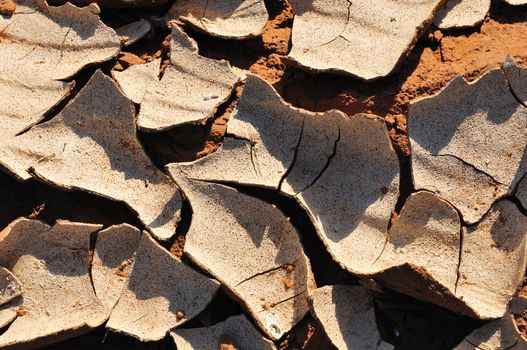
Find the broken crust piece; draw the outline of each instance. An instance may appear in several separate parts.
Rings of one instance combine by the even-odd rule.
[[[198,45],[176,25],[173,25],[170,43],[170,56],[171,64],[165,70],[161,80],[153,79],[147,79],[151,83],[147,88],[143,97],[137,123],[142,130],[151,131],[161,131],[178,125],[203,121],[213,116],[217,108],[229,98],[236,84],[240,81],[240,77],[233,71],[227,61],[220,61],[200,56],[198,52]]]
[[[177,329],[170,333],[178,350],[214,350],[223,349],[227,350],[231,349],[236,350],[248,349],[267,350],[276,350],[275,344],[261,335],[247,319],[243,314],[238,316],[233,316],[224,321],[209,327],[204,328],[184,329]]]
[[[462,341],[454,350],[475,350],[479,349],[484,350],[497,350],[502,349],[519,350],[523,350],[527,349],[527,341],[520,333],[514,321],[514,315],[508,314],[500,319],[492,321],[475,330]]]
[[[22,287],[20,282],[10,271],[5,268],[0,266],[0,306],[2,306],[21,296],[22,296]]]
[[[261,34],[268,19],[268,15],[264,0],[180,0],[175,3],[170,10],[167,16],[167,19],[180,20],[209,35],[226,39],[245,39],[254,37]]]
[[[527,234],[527,217],[520,212],[514,203],[508,200],[503,200],[496,203],[480,222],[476,225],[463,228],[463,241],[456,295],[472,308],[479,318],[487,319],[500,317],[504,315],[507,309],[507,305],[522,282],[525,273],[527,252],[526,246]]]
[[[136,255],[135,262],[128,283],[112,313],[106,327],[110,330],[132,336],[142,341],[157,341],[165,337],[169,330],[182,324],[193,318],[207,306],[213,298],[220,286],[218,282],[205,276],[189,267],[173,256],[155,241],[147,232],[143,232]]]
[[[166,240],[173,236],[180,217],[181,203],[181,195],[175,183],[155,167],[145,153],[136,136],[133,105],[119,90],[113,81],[98,70],[79,93],[56,117],[45,123],[37,125],[27,132],[12,139],[8,146],[0,148],[0,160],[5,167],[17,174],[24,174],[29,167],[32,175],[45,182],[67,189],[79,189],[115,200],[122,201],[135,211],[140,219],[152,232],[157,239]]]
[[[68,3],[59,7],[49,7],[44,0],[17,0],[17,9],[11,17],[0,17],[0,107],[0,117],[2,121],[3,141],[0,146],[8,142],[11,137],[40,121],[47,112],[67,96],[75,83],[59,80],[69,79],[86,66],[108,60],[117,54],[121,47],[121,40],[112,28],[106,26],[99,20],[98,7],[94,4],[84,8],[78,8]],[[28,174],[17,174],[24,179],[28,178]]]
[[[135,255],[140,239],[140,232],[136,227],[126,224],[112,226],[98,233],[94,252],[91,272],[94,289],[99,300],[109,309],[113,309],[117,302],[128,280],[129,275],[132,268]]]
[[[246,86],[229,122],[226,136],[223,144],[218,151],[197,161],[176,165],[190,178],[202,180],[231,182],[277,189],[296,198],[308,212],[319,234],[333,256],[342,266],[355,273],[368,275],[372,264],[381,252],[385,243],[388,223],[398,195],[399,171],[398,159],[391,145],[385,125],[381,119],[365,115],[358,115],[348,118],[342,112],[334,111],[315,113],[295,108],[284,102],[270,85],[256,76],[248,75]]]
[[[511,5],[516,6],[527,5],[527,1],[525,0],[503,0],[507,3]]]
[[[135,103],[140,104],[148,88],[152,85],[158,83],[159,69],[160,69],[161,59],[156,59],[148,63],[144,64],[133,65],[122,71],[111,70],[112,77],[118,84],[125,95]]]
[[[185,254],[198,265],[220,281],[232,296],[238,299],[256,321],[260,328],[270,337],[275,340],[279,339],[304,317],[308,310],[307,298],[309,293],[315,286],[309,262],[303,251],[297,232],[287,219],[276,207],[223,185],[191,180],[177,164],[170,164],[166,168],[182,189],[189,201],[193,211],[193,218],[185,241]],[[227,241],[235,243],[225,247]]]
[[[126,46],[132,45],[146,36],[151,32],[153,28],[151,23],[145,19],[141,18],[140,20],[130,23],[121,27],[116,30],[116,33],[124,39],[123,45]]]
[[[59,221],[52,227],[39,221],[21,218],[16,220],[0,233],[0,265],[7,267],[20,281],[24,288],[23,301],[23,310],[0,337],[0,348],[22,348],[42,346],[82,334],[104,323],[111,311],[99,302],[94,292],[90,279],[88,257],[90,234],[100,229],[101,225],[88,224]]]
[[[427,0],[415,2],[398,1],[342,0],[293,0],[292,5],[296,14],[292,31],[292,48],[288,57],[302,67],[316,71],[324,71],[350,75],[366,80],[372,80],[386,76],[394,71],[432,21],[432,17],[444,0]]]
[[[456,77],[439,93],[412,103],[409,111],[408,130],[412,151],[413,176],[416,189],[427,189],[435,192],[455,206],[461,213],[464,221],[469,224],[477,223],[497,199],[512,192],[521,178],[527,171],[527,160],[524,156],[527,140],[527,108],[518,102],[510,91],[506,78],[501,69],[493,69],[473,83],[468,83],[460,76]]]
[[[489,0],[448,0],[438,11],[434,19],[434,25],[440,29],[448,29],[472,27],[482,23],[490,9],[491,1]]]
[[[373,299],[368,290],[362,287],[356,286],[335,285],[333,286],[325,286],[314,291],[311,297],[311,311],[314,317],[319,321],[332,344],[339,350],[368,349],[388,350],[394,347],[383,341],[381,338],[377,328],[374,311]]]

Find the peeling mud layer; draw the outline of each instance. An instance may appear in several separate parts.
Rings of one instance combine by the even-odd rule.
[[[263,349],[278,350],[361,349],[527,349],[527,3],[517,0],[379,1],[234,0],[90,1],[0,0],[0,349],[171,349],[222,350]]]

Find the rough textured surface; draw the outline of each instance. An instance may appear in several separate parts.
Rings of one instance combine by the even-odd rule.
[[[161,59],[156,59],[148,63],[133,65],[123,71],[112,70],[111,74],[119,85],[125,95],[135,103],[140,104],[148,88],[159,81],[158,80]]]
[[[43,181],[51,183],[67,189],[80,189],[124,202],[137,212],[139,217],[158,239],[167,239],[173,236],[178,222],[181,205],[181,196],[177,187],[170,179],[156,168],[144,152],[136,136],[133,105],[119,90],[113,81],[98,70],[87,84],[59,115],[45,123],[35,126],[27,132],[10,140],[9,145],[0,148],[0,160],[9,169],[23,177],[29,167],[31,173]]]
[[[335,347],[340,350],[365,349],[383,349],[383,350],[394,349],[391,345],[385,343],[381,338],[376,325],[374,310],[373,299],[368,290],[362,287],[354,286],[335,285],[333,286],[325,286],[314,291],[311,298],[311,311],[315,317],[322,325],[326,333]]]
[[[189,200],[193,211],[192,223],[186,236],[185,252],[195,263],[219,280],[241,302],[265,333],[275,340],[280,338],[294,326],[308,311],[307,297],[314,284],[309,262],[303,251],[297,232],[284,215],[275,207],[225,186],[187,179],[185,173],[179,169],[177,164],[171,164],[167,168]],[[228,241],[237,243],[228,246],[224,243]]]
[[[144,19],[140,19],[139,21],[133,22],[118,28],[115,32],[124,39],[124,45],[128,46],[135,43],[143,38],[151,32],[153,28],[150,22]]]
[[[238,39],[250,38],[261,34],[268,18],[264,0],[183,0],[175,2],[168,15],[169,18],[181,20],[210,35],[223,38]]]
[[[108,60],[120,51],[121,42],[115,31],[102,23],[99,19],[97,6],[93,5],[83,8],[78,8],[68,3],[60,7],[49,7],[44,0],[20,0],[12,17],[0,16],[0,112],[4,134],[3,138],[14,135],[42,119],[44,114],[68,95],[75,83],[58,80],[70,78],[87,65]]]
[[[525,105],[527,105],[527,68],[518,66],[511,55],[508,55],[503,65],[503,70],[508,81],[510,87],[514,95],[519,101]]]
[[[57,5],[61,5],[67,2],[70,2],[78,6],[86,6],[94,2],[95,2],[102,7],[107,8],[125,8],[134,7],[143,8],[141,7],[159,6],[167,3],[169,0],[96,0],[98,1],[90,0],[49,0],[50,4],[55,6]]]
[[[482,327],[474,331],[463,340],[454,350],[475,350],[479,349],[484,350],[497,350],[501,349],[520,350],[527,349],[527,340],[521,336],[519,331],[514,323],[514,319],[512,315],[508,314],[500,319],[488,323]]]
[[[490,0],[448,0],[438,11],[434,19],[434,25],[441,29],[448,29],[470,27],[475,26],[483,21],[490,8],[491,2]]]
[[[520,183],[517,190],[515,195],[517,199],[519,199],[524,209],[527,209],[527,176],[524,176],[523,180]]]
[[[0,337],[0,348],[17,345],[21,347],[42,345],[84,333],[102,324],[109,317],[109,310],[98,301],[90,281],[88,255],[90,234],[100,229],[101,225],[85,224],[60,221],[51,227],[39,221],[24,219],[18,219],[8,226],[0,235],[0,265],[5,266],[18,278],[24,287],[23,302],[24,313],[19,315]]]
[[[380,254],[386,241],[385,235],[392,210],[397,200],[399,176],[399,165],[383,122],[377,118],[365,115],[348,117],[337,111],[316,114],[294,108],[284,102],[268,84],[254,76],[249,76],[243,93],[229,122],[227,135],[221,148],[211,155],[191,163],[184,163],[179,165],[189,177],[203,180],[235,182],[278,189],[283,182],[283,191],[296,197],[309,213],[317,231],[335,259],[352,272],[368,274],[372,264]],[[318,130],[324,124],[324,133]]]
[[[510,92],[503,72],[499,69],[493,69],[478,80],[470,84],[460,77],[455,78],[437,95],[414,102],[409,109],[408,130],[413,153],[412,158],[414,184],[417,189],[427,189],[437,192],[440,196],[453,204],[462,214],[464,221],[471,224],[477,222],[485,214],[496,199],[512,191],[527,169],[527,162],[524,156],[527,139],[527,108],[520,104]]]
[[[398,66],[400,61],[414,45],[417,39],[432,20],[432,16],[443,1],[437,0],[427,0],[416,2],[378,1],[372,2],[368,0],[349,1],[345,0],[293,0],[292,4],[296,14],[293,26],[292,39],[292,49],[288,56],[301,66],[318,71],[329,71],[353,75],[362,79],[369,80],[385,76],[393,72]]]
[[[130,335],[142,341],[155,341],[164,338],[169,330],[191,319],[204,309],[214,296],[219,287],[219,283],[202,275],[186,265],[172,255],[162,247],[147,233],[143,232],[132,271],[128,283],[112,313],[106,327],[113,331]]]
[[[513,203],[507,200],[503,200],[496,203],[480,222],[475,226],[463,228],[463,241],[458,283],[456,295],[471,307],[480,318],[496,318],[504,315],[509,301],[514,295],[521,284],[525,273],[527,252],[526,246],[527,224],[527,217],[523,215]]]
[[[184,329],[177,329],[171,333],[178,350],[241,350],[245,349],[270,350],[276,349],[273,343],[262,336],[247,319],[244,315],[233,316],[222,322],[206,328]]]
[[[2,306],[21,296],[22,294],[22,287],[19,280],[8,270],[4,267],[0,267],[0,306]]]
[[[110,227],[98,233],[94,253],[91,272],[94,289],[98,299],[109,309],[113,309],[117,302],[128,280],[129,275],[132,268],[136,250],[138,246],[140,238],[140,231],[136,228],[127,224],[123,224]]]
[[[197,44],[177,26],[173,26],[170,43],[170,58],[172,65],[165,68],[162,79],[149,85],[143,98],[137,124],[142,130],[157,131],[173,127],[181,124],[197,122],[212,117],[217,108],[229,98],[235,85],[240,79],[231,68],[227,61],[219,61],[199,56]]]

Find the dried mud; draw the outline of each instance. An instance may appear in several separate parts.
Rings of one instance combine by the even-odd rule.
[[[500,1],[493,1],[490,13],[482,24],[474,28],[441,32],[432,26],[422,37],[394,75],[370,83],[330,74],[311,74],[294,67],[284,58],[291,46],[291,29],[294,13],[287,0],[268,0],[266,4],[270,17],[261,37],[243,41],[213,39],[187,28],[187,32],[198,42],[201,54],[207,57],[227,60],[234,66],[248,70],[270,82],[287,102],[312,111],[341,110],[350,115],[361,112],[374,113],[384,118],[402,166],[401,204],[412,189],[409,168],[409,147],[406,118],[409,101],[436,93],[457,74],[461,75],[469,81],[502,64],[507,54],[511,54],[519,65],[527,65],[527,9],[509,6]],[[33,180],[21,184],[2,172],[0,176],[0,223],[4,226],[21,215],[39,219],[52,224],[57,218],[110,225],[125,222],[140,228],[144,227],[124,204],[79,192],[64,192]],[[381,335],[400,349],[450,349],[482,323],[387,290],[375,294],[377,318]],[[223,140],[228,120],[243,89],[241,83],[227,102],[216,111],[214,118],[202,124],[184,125],[153,135],[139,132],[139,137],[148,154],[159,168],[171,162],[189,161],[203,157],[217,150]],[[311,261],[318,286],[336,283],[359,284],[358,280],[340,268],[322,247],[302,210],[276,193],[240,188],[238,189],[277,205],[300,230],[303,245]],[[168,337],[157,343],[139,343],[134,339],[110,333],[101,327],[91,333],[45,348],[49,350],[76,349],[174,349]],[[168,30],[156,29],[155,35],[125,48],[113,61],[104,65],[103,70],[122,69],[158,58],[166,59]],[[308,316],[277,344],[279,349],[330,349],[331,345],[321,327],[313,317]],[[230,316],[242,313],[241,307],[221,291],[213,301],[199,316],[183,327],[197,327],[220,322]],[[168,5],[146,10],[102,10],[101,17],[104,22],[114,27],[145,17],[160,16],[169,9]],[[187,203],[176,237],[165,245],[175,255],[181,258],[184,245],[184,237],[191,219]],[[92,71],[88,70],[75,77],[76,85],[72,95],[82,87]],[[527,335],[527,312],[515,317],[522,334]],[[14,10],[12,0],[0,0],[0,14]],[[52,118],[66,103],[47,114],[46,120]]]

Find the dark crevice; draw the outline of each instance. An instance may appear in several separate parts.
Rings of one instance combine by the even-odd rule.
[[[306,120],[305,116],[302,120],[302,122],[297,144],[296,144],[291,164],[286,170],[283,175],[280,179],[278,185],[278,191],[281,191],[283,183],[294,167],[295,167],[299,150],[304,134],[305,120]]]
[[[299,193],[305,191],[315,184],[321,177],[329,167],[331,163],[331,162],[336,155],[337,149],[338,144],[341,138],[341,133],[340,126],[338,126],[338,130],[337,137],[334,142],[332,152],[328,157],[323,167],[319,173],[317,175],[305,188],[298,192]]]
[[[82,191],[74,190],[64,190],[41,182],[33,178],[23,182],[18,181],[0,170],[0,226],[3,228],[18,217],[26,217],[34,219],[39,219],[50,225],[54,224],[56,220],[61,219],[72,221],[98,224],[102,224],[106,227],[117,224],[125,223],[143,229],[145,225],[140,222],[136,214],[125,203],[112,200]]]
[[[456,159],[463,163],[465,165],[471,168],[477,172],[482,174],[488,177],[497,184],[502,185],[504,184],[496,180],[493,176],[482,170],[478,168],[474,165],[453,154],[438,154],[436,155],[431,155],[434,157],[451,157]]]
[[[298,259],[294,261],[293,262],[278,266],[268,269],[264,271],[259,272],[253,275],[246,278],[238,283],[237,283],[235,287],[237,287],[242,284],[250,280],[259,276],[265,275],[278,270],[286,268],[288,266],[296,264],[296,261],[297,263],[299,259]]]
[[[411,156],[404,156],[397,152],[399,163],[399,168],[400,172],[399,177],[399,196],[397,202],[395,206],[395,211],[398,215],[400,213],[409,196],[416,191],[413,182],[413,176],[412,169]],[[393,220],[390,220],[390,227],[391,225]]]
[[[508,87],[509,91],[515,100],[521,105],[526,108],[527,108],[527,104],[523,101],[520,98],[514,89],[514,88],[512,85],[509,77],[506,70],[502,67],[501,69],[507,82]]]
[[[454,295],[457,295],[457,289],[458,285],[461,275],[460,269],[462,261],[463,251],[463,241],[464,237],[463,230],[463,226],[460,227],[459,238],[459,246],[458,259],[458,263],[456,267],[456,278],[454,288]]]
[[[305,293],[306,293],[307,290],[302,290],[302,291],[295,294],[289,297],[271,304],[269,308],[273,308],[279,305],[295,298]],[[264,312],[268,310],[264,309],[258,312]]]
[[[88,274],[94,295],[97,297],[97,293],[95,288],[92,269],[94,256],[95,252],[95,247],[97,238],[100,231],[98,230],[91,233],[90,236],[88,255]]]

